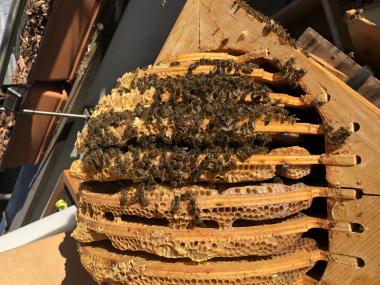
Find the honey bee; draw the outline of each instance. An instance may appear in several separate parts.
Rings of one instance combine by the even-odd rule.
[[[178,212],[180,208],[180,204],[181,198],[180,196],[175,196],[173,200],[172,201],[171,207],[170,208],[170,212],[175,213],[177,213]]]

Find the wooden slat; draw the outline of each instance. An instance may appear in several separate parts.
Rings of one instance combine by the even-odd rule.
[[[362,67],[346,54],[337,48],[311,28],[305,29],[305,31],[297,41],[297,44],[308,52],[315,60],[341,80],[345,82],[356,75]],[[370,76],[366,82],[357,90],[361,95],[380,108],[380,82],[376,77]],[[356,44],[361,41],[354,41],[354,44]],[[348,20],[350,24],[350,20]]]
[[[289,107],[298,108],[305,109],[303,108],[313,107],[313,105],[311,104],[306,103],[304,99],[301,97],[296,97],[283,93],[269,93],[269,97],[273,100],[277,100],[282,104]],[[250,100],[249,96],[246,100]]]
[[[198,61],[205,58],[213,60],[232,60],[237,61],[241,57],[237,56],[234,56],[227,53],[202,52],[197,52],[193,53],[189,53],[177,55],[169,56],[158,63],[164,63],[177,62],[181,63],[186,62],[193,62]]]
[[[90,229],[95,230],[100,226],[99,231],[106,231],[113,234],[122,236],[128,232],[134,232],[142,237],[149,237],[155,232],[164,231],[166,235],[185,241],[198,239],[198,240],[214,238],[223,239],[233,238],[234,239],[246,236],[259,236],[286,235],[302,233],[314,228],[324,228],[326,229],[331,227],[331,222],[327,220],[310,217],[304,217],[297,219],[274,224],[245,227],[235,227],[228,230],[222,230],[211,228],[178,229],[152,225],[147,226],[142,224],[129,222],[113,222],[105,220],[99,221],[82,214],[78,214],[78,221],[87,224]]]
[[[161,61],[160,63],[179,62],[179,63],[188,62],[193,62],[198,61],[205,58],[213,60],[233,60],[239,63],[255,60],[262,58],[266,58],[269,54],[267,49],[263,48],[264,49],[260,49],[254,50],[240,56],[236,56],[221,52],[216,53],[212,52],[201,52],[189,53],[177,55],[170,56]]]
[[[255,127],[254,131],[257,132],[261,132],[284,133],[293,133],[313,135],[320,135],[324,134],[324,130],[323,126],[318,124],[300,123],[293,123],[295,124],[288,123],[270,122],[269,124],[265,125],[265,123],[261,121],[256,121],[255,123]]]
[[[282,193],[268,194],[270,193],[260,194],[249,194],[239,195],[225,194],[206,196],[202,196],[202,199],[197,199],[197,205],[201,208],[214,208],[240,206],[250,206],[263,205],[287,203],[309,200],[318,197],[326,197],[335,198],[341,200],[352,200],[356,198],[356,191],[352,190],[338,191],[332,188],[322,187],[305,186],[303,187],[298,187],[292,191]],[[106,204],[111,207],[119,207],[120,201],[120,195],[113,195],[97,193],[93,193],[89,191],[86,191],[83,196],[86,203],[99,204],[99,201],[103,200],[105,205]],[[174,198],[170,195],[166,195],[161,198],[163,203],[169,206]],[[159,209],[163,211],[168,210],[165,208]],[[173,188],[167,191],[174,191]]]
[[[253,155],[245,161],[243,163],[237,162],[237,165],[243,164],[244,165],[309,165],[320,164],[340,166],[352,166],[356,165],[356,155],[294,155]]]
[[[134,267],[124,267],[127,269],[136,270],[135,268],[145,268],[140,274],[147,276],[154,276],[158,278],[168,278],[168,272],[170,272],[170,277],[182,280],[185,279],[216,279],[230,279],[235,280],[243,277],[248,278],[254,276],[265,276],[293,270],[297,268],[307,268],[311,266],[318,260],[327,260],[327,256],[323,251],[303,252],[296,252],[295,254],[266,260],[250,262],[211,262],[194,265],[181,263],[168,263],[157,261],[150,261],[143,259],[120,254],[111,254],[107,251],[103,249],[89,246],[85,247],[79,247],[80,254],[84,257],[82,262],[85,262],[85,266],[94,266],[103,268],[108,279],[112,278],[112,274],[108,274],[106,270],[112,264],[131,264],[132,259]],[[95,265],[92,261],[96,261]]]
[[[314,56],[325,61],[333,68],[339,71],[341,73],[334,74],[339,78],[344,81],[353,76],[360,70],[361,66],[356,63],[355,61],[342,51],[335,46],[330,42],[313,29],[309,27],[302,34],[297,41],[297,44],[302,48]],[[336,73],[333,70],[332,73]],[[343,75],[339,74],[342,73]]]
[[[380,4],[378,3],[362,8],[362,14],[355,16],[356,10],[351,10],[346,12],[346,19],[351,37],[353,41],[355,56],[361,64],[367,64],[375,71],[376,77],[380,77],[380,57],[379,53],[380,45]]]
[[[255,194],[253,195],[217,197],[202,197],[202,199],[199,199],[197,203],[201,206],[206,208],[210,208],[221,207],[224,205],[230,207],[234,206],[238,207],[242,205],[264,205],[284,203],[289,203],[299,201],[311,200],[316,197],[328,197],[337,198],[337,193],[332,189],[327,188],[323,187],[318,187],[306,186],[296,191],[277,194],[271,194],[261,195]],[[346,194],[345,198],[353,199],[356,197],[352,194],[355,192],[351,192]]]
[[[189,66],[187,65],[178,65],[180,66],[160,67],[156,67],[142,71],[140,71],[141,76],[142,75],[155,74],[159,76],[168,76],[168,75],[172,76],[183,75],[187,73]],[[245,74],[241,74],[242,76],[249,77],[253,78],[258,81],[275,84],[276,83],[284,83],[285,81],[281,73],[271,73],[264,70],[265,69],[256,68],[250,73]],[[192,73],[197,74],[208,73],[214,70],[215,66],[213,65],[201,65],[193,69]],[[229,71],[224,71],[228,74],[234,74],[236,70],[232,69]]]

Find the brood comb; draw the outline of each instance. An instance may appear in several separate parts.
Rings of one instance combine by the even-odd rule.
[[[312,76],[321,76],[321,68],[308,63],[309,59],[298,51],[285,35],[280,35],[280,42],[285,46],[278,46],[278,36],[269,31],[263,34],[257,30],[269,28],[264,17],[248,9],[239,9],[243,4],[227,0],[217,7],[207,1],[201,1],[200,11],[225,15],[238,14],[238,20],[253,29],[242,38],[236,35],[236,41],[232,41],[232,35],[221,40],[232,53],[203,52],[168,56],[179,53],[177,48],[167,48],[171,41],[178,43],[178,35],[185,37],[184,33],[172,33],[159,57],[161,63],[124,75],[110,95],[102,98],[82,133],[78,135],[77,148],[82,156],[70,166],[72,175],[82,179],[80,205],[77,217],[78,225],[73,234],[80,244],[81,261],[97,282],[104,284],[306,284],[307,274],[321,280],[336,280],[329,268],[354,267],[353,274],[364,263],[357,253],[347,254],[345,247],[339,250],[336,243],[351,237],[348,231],[359,233],[362,226],[348,217],[345,205],[361,205],[359,183],[354,187],[345,173],[356,171],[360,160],[351,140],[358,137],[357,125],[350,120],[335,120],[334,113],[328,108],[337,97],[328,76],[324,85],[317,83]],[[201,46],[203,50],[217,50],[219,43],[209,42]],[[197,1],[188,1],[184,11],[192,11]],[[187,18],[183,12],[174,30]],[[208,27],[207,17],[202,14],[202,25]],[[257,45],[268,49],[251,52]],[[296,60],[281,52],[285,48]],[[276,33],[283,31],[276,26],[271,28]],[[190,45],[184,51],[197,51]],[[342,91],[352,92],[338,84]],[[255,46],[246,43],[248,37]]]

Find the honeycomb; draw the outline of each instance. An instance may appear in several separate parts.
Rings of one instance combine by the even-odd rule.
[[[242,259],[238,261],[211,261],[199,264],[190,263],[181,261],[177,262],[163,262],[157,259],[148,257],[143,255],[130,254],[121,254],[104,246],[80,246],[79,250],[82,264],[92,275],[99,284],[109,284],[110,280],[114,284],[130,284],[134,285],[153,284],[255,284],[291,284],[301,278],[304,273],[318,260],[324,260],[326,257],[323,252],[316,249],[315,244],[306,240],[299,244],[292,255],[286,253],[279,256],[274,256],[264,259],[251,260],[249,259]]]
[[[213,188],[198,186],[171,188],[160,185],[146,193],[149,202],[144,208],[137,204],[120,206],[122,188],[127,190],[126,197],[128,201],[133,199],[137,191],[136,186],[126,186],[115,183],[100,184],[88,183],[81,186],[80,215],[95,221],[103,219],[121,221],[129,216],[136,216],[150,218],[167,218],[168,225],[173,228],[186,229],[193,218],[188,212],[189,201],[179,201],[179,208],[173,213],[173,200],[186,193],[192,193],[197,201],[197,206],[202,214],[202,219],[206,221],[214,221],[216,227],[223,229],[231,228],[234,222],[240,219],[255,221],[263,221],[273,219],[286,218],[310,207],[313,197],[335,196],[333,190],[309,187],[304,184],[296,184],[289,186],[278,183],[267,183],[262,185],[233,187],[225,189],[221,192]],[[100,192],[107,190],[111,193]]]
[[[199,53],[177,56],[162,63],[125,74],[111,94],[102,98],[92,114],[87,125],[79,135],[75,146],[82,157],[71,165],[71,175],[82,180],[76,230],[72,234],[78,242],[81,262],[99,284],[293,284],[301,280],[317,261],[329,261],[328,252],[319,248],[319,240],[310,238],[309,229],[329,229],[334,226],[327,216],[313,216],[312,208],[317,199],[333,201],[351,198],[328,186],[314,183],[312,177],[320,175],[324,165],[353,165],[357,159],[349,154],[337,155],[324,153],[324,140],[326,136],[333,137],[331,128],[318,117],[314,104],[316,98],[309,94],[301,78],[305,71],[298,69],[293,61],[281,62],[277,59],[265,60],[253,53],[236,56],[225,53]],[[305,141],[311,137],[323,146],[312,149]],[[312,112],[316,114],[314,119],[309,119]]]
[[[110,240],[115,248],[122,250],[132,250],[137,251],[142,250],[149,253],[168,258],[189,258],[194,261],[200,262],[216,257],[234,257],[255,255],[256,256],[265,256],[282,253],[302,240],[301,236],[308,228],[320,226],[321,222],[316,219],[311,219],[306,217],[287,221],[270,225],[266,225],[246,227],[238,227],[231,230],[221,230],[206,228],[201,228],[182,230],[170,229],[160,226],[149,225],[116,221],[101,220],[97,221],[78,216],[78,228],[74,233],[74,237],[79,241],[89,241]],[[96,236],[92,237],[93,232]]]
[[[271,179],[277,175],[292,179],[299,179],[309,174],[311,169],[310,165],[286,165],[282,164],[276,167],[276,165],[260,165],[262,162],[256,158],[258,157],[254,155],[249,157],[245,160],[241,161],[235,156],[231,156],[230,161],[234,162],[235,166],[231,169],[223,173],[204,173],[198,179],[198,181],[203,181],[219,183],[230,183],[256,181],[263,181]],[[128,166],[132,168],[134,159],[131,153],[112,152],[113,156],[111,160],[103,166],[102,172],[95,172],[87,171],[82,161],[75,161],[71,167],[71,171],[75,176],[84,180],[97,180],[101,181],[122,180],[137,180],[138,178]],[[305,156],[309,154],[306,149],[295,146],[296,147],[281,148],[272,150],[268,155],[276,156],[289,155],[287,154]],[[159,168],[159,162],[162,156],[169,158],[171,154],[169,150],[163,150],[163,153],[157,154],[153,159],[153,169]],[[198,167],[204,160],[206,154],[199,153],[196,158],[195,167]],[[151,156],[149,150],[142,150],[142,156]],[[119,166],[119,161],[126,165],[125,169],[121,172]],[[190,174],[185,172],[180,174],[185,178]],[[103,153],[106,157],[110,155],[107,152]]]

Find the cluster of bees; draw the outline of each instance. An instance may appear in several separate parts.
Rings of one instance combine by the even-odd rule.
[[[82,158],[74,162],[71,168],[72,175],[85,180],[78,216],[78,226],[73,235],[80,243],[80,254],[82,263],[98,282],[108,280],[131,284],[241,284],[292,284],[316,264],[317,260],[328,260],[327,254],[317,248],[317,242],[302,235],[310,228],[330,228],[330,221],[309,216],[309,212],[300,212],[309,208],[314,197],[334,197],[326,187],[309,186],[308,176],[314,163],[293,163],[306,158],[311,159],[312,146],[306,146],[306,135],[323,135],[336,146],[342,144],[351,133],[344,126],[336,131],[318,116],[310,120],[319,101],[312,104],[305,100],[307,89],[300,80],[307,71],[296,67],[294,58],[284,62],[277,59],[241,57],[224,54],[212,53],[208,55],[190,54],[179,56],[174,60],[126,74],[119,81],[119,86],[99,102],[86,127],[78,137],[77,148]],[[265,16],[253,10],[243,1],[237,0],[235,4],[243,8],[265,24],[263,34],[273,32],[279,35],[281,41],[296,47],[295,42],[283,28]],[[249,264],[241,279],[225,273],[229,263],[237,273],[241,267]],[[306,125],[311,129],[318,128],[318,132],[299,130]],[[108,241],[103,244],[89,244],[93,241]],[[165,271],[165,277],[153,278]],[[263,264],[264,259],[275,264]],[[259,267],[265,269],[264,273],[257,271]],[[183,277],[188,271],[193,275]],[[281,266],[281,273],[276,266]]]
[[[25,25],[23,29],[19,54],[19,58],[17,67],[13,76],[13,83],[18,84],[24,84],[28,82],[28,77],[38,53],[43,34],[46,28],[49,14],[52,4],[52,0],[31,0],[29,6],[29,7],[26,11]]]
[[[295,58],[291,58],[287,61],[286,61],[284,65],[281,66],[280,62],[280,60],[276,58],[275,57],[274,61],[277,65],[281,67],[280,69],[281,73],[286,80],[294,88],[298,86],[299,82],[300,79],[306,74],[306,70],[302,68],[295,68]]]
[[[112,111],[103,113],[89,120],[87,131],[89,140],[84,141],[85,149],[82,160],[87,168],[99,172],[106,162],[114,159],[121,174],[129,173],[135,183],[140,184],[140,190],[132,201],[125,201],[122,197],[122,203],[137,203],[146,204],[145,192],[151,184],[164,183],[176,186],[199,182],[199,177],[204,173],[218,173],[231,169],[235,163],[229,159],[232,154],[242,161],[253,154],[268,153],[272,137],[271,133],[255,133],[255,120],[263,120],[266,125],[273,120],[281,122],[295,122],[295,117],[277,101],[273,101],[268,95],[271,90],[267,85],[240,75],[246,73],[250,73],[256,65],[251,62],[239,63],[232,60],[222,60],[202,59],[189,65],[187,73],[183,76],[169,76],[161,78],[154,74],[139,77],[133,80],[131,87],[143,94],[150,88],[154,88],[153,104],[147,106],[137,105],[133,111],[116,112]],[[139,135],[133,122],[136,117],[142,119],[146,125],[154,123],[159,131],[153,135]],[[294,61],[290,61],[280,70],[296,82],[304,73],[293,68]],[[202,65],[213,65],[214,69],[210,73],[193,74],[193,70]],[[127,126],[119,138],[110,129],[110,125],[117,129],[121,125]],[[172,126],[174,135],[167,136],[168,125]],[[207,127],[201,128],[205,119],[209,120]],[[123,155],[126,151],[132,155],[127,158]],[[199,156],[203,156],[202,162],[198,164]],[[246,104],[247,96],[252,103]],[[170,94],[164,99],[162,94]],[[170,65],[177,66],[176,61]],[[243,117],[246,121],[240,124]]]

